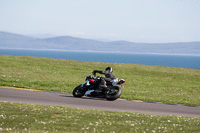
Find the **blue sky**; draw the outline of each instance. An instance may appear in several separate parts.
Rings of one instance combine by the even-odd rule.
[[[0,31],[4,31],[28,35],[42,34],[67,35],[78,37],[94,39],[113,40],[125,40],[135,42],[177,42],[200,41],[200,0],[0,0]]]

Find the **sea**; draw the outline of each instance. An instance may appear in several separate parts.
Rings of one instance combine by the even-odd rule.
[[[139,64],[155,66],[177,67],[184,68],[196,69],[200,69],[200,56],[179,55],[171,55],[151,54],[144,54],[124,53],[116,53],[96,52],[90,52],[72,51],[68,51],[48,50],[35,50],[15,49],[0,49],[0,55],[6,55],[23,56],[44,57],[48,58],[63,59],[73,60],[84,61],[99,62],[116,63],[135,64]]]

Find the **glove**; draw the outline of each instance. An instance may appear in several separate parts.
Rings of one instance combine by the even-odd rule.
[[[96,71],[95,69],[92,73],[95,77],[96,75]]]

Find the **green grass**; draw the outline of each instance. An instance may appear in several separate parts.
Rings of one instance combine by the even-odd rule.
[[[89,62],[66,60],[45,58],[33,57],[24,57],[12,56],[0,55],[0,86],[20,87],[34,89],[44,90],[51,91],[66,92],[71,93],[74,88],[80,84],[85,82],[84,80],[87,75],[91,74],[93,70],[104,70],[107,66],[111,66],[114,70],[114,74],[116,77],[125,79],[126,83],[124,84],[125,88],[122,88],[122,94],[121,98],[126,99],[130,99],[148,101],[153,101],[167,103],[172,103],[188,105],[195,105],[200,106],[200,70],[168,67],[150,66],[131,64],[123,64],[105,63]]]
[[[35,132],[33,133],[42,132],[92,132],[119,133],[123,133],[127,132],[134,133],[132,132],[145,133],[143,132],[149,133],[162,132],[177,133],[179,132],[196,133],[200,131],[200,118],[185,117],[173,116],[167,116],[147,115],[138,113],[116,112],[108,111],[88,110],[76,109],[67,107],[59,106],[50,106],[36,105],[26,104],[12,103],[0,102],[0,132]]]

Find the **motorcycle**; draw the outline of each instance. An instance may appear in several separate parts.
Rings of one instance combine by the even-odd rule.
[[[101,77],[99,75],[98,77],[89,75],[88,77],[87,75],[85,79],[86,83],[80,85],[75,88],[74,88],[73,92],[73,96],[75,97],[79,97],[80,98],[84,96],[84,95],[89,97],[104,98],[111,101],[118,99],[121,96],[122,92],[121,88],[119,87],[122,86],[123,88],[123,83],[125,83],[125,80],[123,79],[116,78],[116,79],[109,81],[111,82],[106,82],[107,88],[106,90],[98,89],[99,85],[101,81]]]

